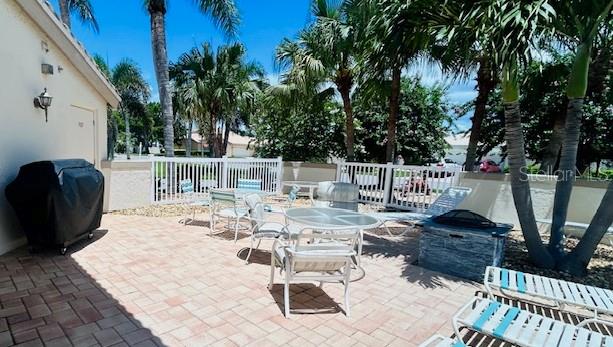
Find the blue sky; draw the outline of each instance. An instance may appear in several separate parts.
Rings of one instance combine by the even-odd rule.
[[[151,52],[149,17],[142,4],[142,0],[91,0],[100,28],[100,33],[96,34],[73,18],[72,28],[75,35],[85,46],[90,54],[98,53],[107,59],[111,67],[124,58],[129,58],[137,62],[151,86],[153,98],[157,99],[157,90]],[[273,57],[275,47],[285,37],[293,38],[309,20],[309,0],[236,0],[242,20],[238,38],[246,47],[250,59],[259,62],[266,70],[270,78],[276,79]],[[176,60],[178,56],[195,45],[207,41],[217,46],[226,42],[225,36],[213,25],[208,17],[198,12],[191,0],[171,0],[166,18],[168,52],[170,61]],[[425,83],[446,82],[449,86],[449,98],[451,102],[462,103],[474,97],[474,82],[453,83],[446,81],[436,69],[410,68],[410,74],[419,73]],[[58,13],[57,0],[50,0]],[[461,121],[459,126],[463,128],[467,125],[466,121]]]

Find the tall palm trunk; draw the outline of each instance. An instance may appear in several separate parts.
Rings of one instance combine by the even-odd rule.
[[[566,113],[561,113],[555,116],[553,130],[551,138],[544,151],[543,155],[543,159],[540,167],[540,171],[545,174],[552,175],[554,172],[557,164],[565,134],[565,123]]]
[[[567,216],[569,203],[576,174],[576,164],[580,133],[581,121],[583,113],[582,108],[585,95],[587,88],[587,81],[591,49],[591,44],[582,44],[578,47],[567,87],[568,104],[566,116],[564,140],[562,146],[559,171],[554,199],[551,233],[549,248],[554,257],[559,260],[564,254],[564,235],[563,231]]]
[[[516,72],[505,69],[502,83],[505,118],[505,138],[507,145],[507,150],[511,181],[511,185],[514,202],[527,248],[531,259],[538,267],[553,268],[555,264],[553,259],[544,245],[538,231],[531,198],[530,186],[526,170],[526,162],[524,138],[522,130],[521,117],[519,109],[519,90]]]
[[[221,149],[222,155],[226,155],[227,153],[227,149],[229,140],[230,130],[230,123],[227,119],[225,122],[225,124],[224,133],[222,143],[222,147]]]
[[[191,157],[192,145],[192,139],[193,125],[193,121],[190,119],[188,119],[189,124],[188,125],[187,133],[186,146],[186,155],[187,157]]]
[[[348,161],[353,161],[355,157],[354,146],[354,140],[355,142],[354,133],[354,122],[351,102],[350,97],[350,93],[349,88],[345,90],[341,90],[341,95],[345,114],[346,130],[346,139],[345,143],[346,147]]]
[[[472,119],[472,123],[471,132],[468,145],[465,166],[465,171],[473,171],[474,165],[476,158],[477,147],[481,136],[481,130],[483,121],[486,115],[486,109],[488,98],[496,83],[493,75],[490,62],[488,58],[481,58],[479,68],[477,75],[477,81],[478,95],[475,102],[475,110]]]
[[[613,181],[610,181],[607,190],[588,228],[576,247],[560,261],[558,268],[571,274],[577,276],[585,276],[587,273],[587,267],[599,243],[609,228],[613,223],[613,196]]]
[[[70,0],[59,0],[60,14],[61,19],[64,24],[69,28],[71,28],[71,25],[70,10],[68,2]]]
[[[130,130],[130,125],[129,112],[123,107],[121,107],[123,115],[124,115],[125,129],[125,137],[126,155],[127,159],[131,159],[131,143],[130,139],[131,135]]]
[[[150,9],[150,16],[152,44],[155,72],[158,85],[159,97],[162,110],[162,116],[164,123],[164,143],[165,155],[168,157],[174,157],[174,131],[173,126],[174,120],[173,116],[172,101],[170,89],[168,66],[165,25],[165,15],[164,11],[157,9]]]
[[[401,67],[395,67],[392,72],[391,88],[389,100],[389,114],[387,134],[386,155],[386,162],[393,162],[395,153],[396,135],[397,118],[399,110],[399,106],[401,85]]]

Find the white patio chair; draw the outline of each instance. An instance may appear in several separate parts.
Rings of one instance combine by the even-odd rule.
[[[216,218],[223,218],[227,219],[226,229],[231,227],[231,221],[234,220],[234,226],[235,236],[234,241],[236,242],[238,238],[238,234],[240,227],[240,222],[242,218],[247,222],[248,210],[246,207],[239,207],[237,203],[237,199],[233,191],[215,190],[211,190],[210,197],[211,204],[210,205],[210,230],[211,236],[216,224]]]
[[[191,179],[185,179],[180,182],[180,190],[185,205],[192,207],[192,217],[193,218],[189,219],[190,223],[194,221],[197,208],[200,207],[206,207],[210,205],[210,200],[202,195],[195,192],[193,183],[192,183]],[[183,219],[183,224],[186,225],[188,220],[187,214]]]
[[[389,229],[386,223],[390,222],[405,223],[411,223],[397,236],[405,234],[413,224],[424,220],[433,216],[438,216],[448,212],[458,207],[463,200],[471,193],[472,189],[465,187],[451,187],[444,190],[442,194],[438,196],[436,200],[422,213],[410,212],[389,212],[367,213],[370,215],[380,220],[381,224],[377,227],[383,226],[390,236],[394,236]]]
[[[565,323],[504,304],[484,298],[476,297],[458,311],[453,318],[453,326],[456,336],[460,336],[460,328],[465,327],[478,332],[504,341],[514,345],[527,347],[556,346],[573,346],[608,347],[613,346],[613,337],[580,327]]]
[[[291,241],[286,241],[279,239],[275,240],[271,256],[271,268],[269,288],[271,290],[274,282],[275,267],[279,265],[284,274],[284,315],[289,318],[290,310],[289,283],[319,282],[321,287],[324,282],[334,282],[344,284],[344,308],[346,316],[350,317],[349,296],[350,275],[352,264],[352,257],[356,254],[354,250],[358,237],[358,233],[349,231],[345,233],[336,232],[328,234],[312,233],[305,233],[306,228],[293,235]]]
[[[237,189],[240,190],[249,190],[260,191],[261,189],[262,184],[262,180],[258,179],[238,179],[237,182]]]
[[[267,220],[266,217],[265,205],[262,200],[261,196],[257,194],[249,194],[244,197],[244,201],[249,209],[249,219],[251,223],[250,235],[250,246],[248,254],[245,260],[248,265],[249,261],[249,258],[254,248],[254,244],[257,239],[257,244],[254,249],[258,249],[262,240],[265,239],[273,240],[279,238],[289,238],[292,231],[296,234],[300,230],[294,225],[286,225],[282,223]]]
[[[584,326],[589,323],[596,322],[607,325],[613,326],[613,321],[602,318],[602,314],[613,315],[613,291],[607,289],[579,284],[507,269],[489,266],[485,270],[484,285],[489,297],[493,299],[493,291],[497,290],[502,294],[508,297],[515,298],[525,301],[531,301],[541,305],[550,303],[562,310],[567,305],[587,310],[593,312],[593,318],[584,320],[577,325]]]
[[[284,214],[286,208],[291,208],[297,199],[297,195],[301,187],[296,186],[292,186],[289,191],[287,197],[282,200],[280,199],[275,199],[275,197],[272,198],[273,202],[281,202],[283,205],[279,206],[271,204],[265,204],[264,209],[268,212],[280,214]]]

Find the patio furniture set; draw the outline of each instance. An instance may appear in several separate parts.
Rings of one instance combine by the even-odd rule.
[[[487,267],[484,277],[484,284],[487,294],[487,298],[475,297],[460,309],[451,319],[456,338],[452,338],[435,335],[423,343],[421,347],[466,346],[460,337],[460,328],[464,327],[477,332],[517,346],[535,347],[540,346],[570,346],[613,347],[613,337],[604,334],[600,331],[590,329],[590,323],[598,323],[602,325],[613,327],[613,291],[606,289],[495,267]],[[562,311],[570,307],[589,312],[594,316],[583,320],[576,325],[556,320],[556,317],[548,317],[496,301],[493,292],[522,302],[552,307]]]
[[[321,286],[325,282],[341,282],[345,287],[344,311],[349,317],[349,286],[351,269],[358,269],[364,274],[360,259],[365,230],[384,226],[390,236],[394,236],[385,224],[391,221],[412,224],[452,210],[470,193],[470,188],[455,187],[446,189],[424,214],[407,212],[400,213],[386,212],[365,214],[359,213],[357,200],[359,193],[357,185],[340,182],[321,182],[317,184],[317,199],[314,198],[314,182],[298,182],[290,187],[287,199],[282,200],[270,193],[261,190],[261,180],[238,179],[236,189],[211,189],[207,198],[195,193],[193,183],[188,179],[180,182],[180,189],[188,206],[193,207],[191,219],[186,216],[183,220],[184,225],[194,220],[196,207],[209,206],[211,236],[220,220],[225,220],[224,229],[234,231],[234,242],[238,240],[239,232],[244,231],[250,235],[250,245],[245,261],[249,264],[249,259],[254,249],[258,249],[262,240],[274,240],[271,252],[271,274],[269,288],[273,285],[275,269],[279,267],[284,276],[284,314],[289,317],[289,283],[298,281],[319,282]],[[309,188],[309,197],[312,203],[311,207],[293,208],[300,188]],[[271,214],[283,217],[284,222],[274,221],[267,217]]]

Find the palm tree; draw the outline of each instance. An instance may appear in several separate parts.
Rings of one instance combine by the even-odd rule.
[[[573,181],[583,99],[586,90],[592,41],[602,25],[608,20],[613,2],[609,0],[593,1],[552,2],[553,6],[546,0],[530,1],[512,1],[492,0],[467,3],[467,10],[462,13],[472,19],[479,19],[480,26],[468,27],[461,24],[455,29],[476,30],[486,45],[491,45],[495,60],[502,68],[502,94],[505,112],[506,139],[512,190],[516,209],[529,253],[533,262],[542,267],[562,269],[576,275],[585,275],[587,266],[599,241],[613,221],[613,211],[610,207],[613,199],[613,182],[609,187],[591,223],[578,245],[568,254],[564,254],[561,241],[562,235],[561,227],[565,224],[569,198]],[[554,201],[554,217],[549,248],[544,245],[536,224],[531,198],[529,181],[526,170],[526,159],[519,106],[518,70],[531,61],[531,53],[538,47],[537,42],[557,40],[572,38],[576,44],[574,64],[568,80],[567,93],[569,101],[560,167],[562,171],[557,183]],[[460,15],[457,23],[471,23]],[[452,35],[455,28],[447,31]]]
[[[554,202],[553,216],[549,249],[556,258],[560,259],[565,255],[563,230],[567,215],[575,174],[576,163],[583,112],[582,108],[587,89],[592,46],[596,37],[604,25],[609,25],[612,14],[613,0],[574,0],[574,1],[555,3],[556,16],[555,27],[560,39],[572,42],[575,46],[575,56],[566,91],[568,102],[565,124],[565,128],[560,157],[559,171]],[[572,267],[575,265],[569,265],[568,270],[577,271]]]
[[[348,160],[354,160],[354,120],[351,99],[351,94],[354,87],[356,72],[356,58],[358,47],[356,22],[349,12],[349,7],[341,1],[325,0],[314,0],[311,13],[315,16],[315,21],[308,27],[300,33],[297,40],[293,42],[286,39],[278,47],[276,53],[276,60],[280,67],[295,70],[291,75],[297,78],[294,82],[298,85],[303,84],[308,75],[324,83],[333,83],[341,98],[345,115],[345,146]]]
[[[181,56],[176,63],[171,66],[169,73],[177,86],[177,93],[182,101],[183,107],[197,122],[201,131],[206,129],[208,145],[214,157],[220,157],[225,154],[229,134],[232,125],[241,113],[249,112],[259,91],[259,82],[263,77],[262,69],[257,64],[245,62],[246,52],[242,44],[233,44],[219,47],[215,53],[208,43],[204,43],[201,49],[195,48]]]
[[[438,8],[440,4],[435,1],[418,0],[409,2],[390,0],[364,0],[355,2],[351,5],[360,9],[354,11],[368,14],[366,18],[361,19],[369,23],[361,36],[365,43],[362,50],[362,64],[370,67],[369,74],[375,74],[367,79],[385,79],[389,80],[389,112],[386,149],[386,161],[390,162],[394,160],[396,139],[396,126],[400,103],[401,81],[402,70],[411,63],[424,56],[434,39],[433,31],[424,14],[432,12],[432,8]]]
[[[166,156],[174,156],[174,138],[172,101],[169,78],[166,38],[165,16],[167,9],[167,0],[144,0],[145,6],[150,15],[151,35],[154,63],[164,124],[164,147]],[[226,33],[231,35],[235,34],[239,23],[239,17],[237,9],[233,0],[194,0],[197,9],[203,13],[209,14],[215,24],[221,28]]]
[[[150,94],[149,86],[143,77],[138,65],[134,62],[128,59],[123,59],[111,70],[111,80],[121,97],[121,101],[119,105],[119,111],[124,116],[125,126],[126,153],[128,160],[130,157],[131,150],[130,133],[130,118],[139,114],[144,114],[145,106]]]
[[[99,32],[99,27],[96,19],[94,13],[93,8],[89,0],[59,0],[60,14],[61,19],[64,24],[70,28],[71,28],[71,14],[76,14],[79,19],[85,24],[89,24],[96,33]]]

